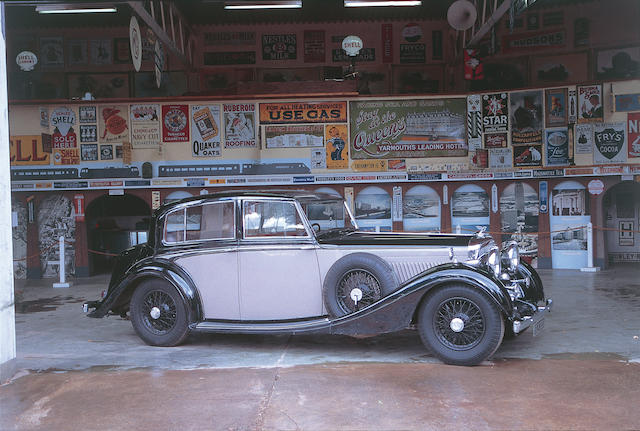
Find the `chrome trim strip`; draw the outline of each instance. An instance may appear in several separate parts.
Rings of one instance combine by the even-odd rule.
[[[219,332],[268,333],[282,331],[301,331],[318,329],[325,326],[329,325],[330,320],[326,317],[310,320],[287,322],[263,322],[265,323],[253,322],[249,323],[241,322],[207,321],[200,322],[191,328],[197,331],[210,332]]]

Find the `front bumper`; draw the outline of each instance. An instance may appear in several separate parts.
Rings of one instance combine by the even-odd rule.
[[[541,328],[545,315],[551,311],[553,303],[552,299],[547,299],[544,306],[537,306],[527,303],[526,304],[531,311],[531,314],[523,315],[513,320],[513,330],[514,334],[519,334],[531,326],[534,326],[534,337],[537,333],[536,328]]]

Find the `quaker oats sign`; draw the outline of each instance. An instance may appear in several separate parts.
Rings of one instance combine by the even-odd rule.
[[[133,148],[158,148],[161,141],[159,117],[160,113],[160,109],[159,105],[145,105],[131,105],[130,111],[131,129],[131,143]]]
[[[77,140],[75,132],[72,126],[75,124],[76,119],[75,112],[71,109],[67,107],[58,107],[51,112],[50,119],[50,123],[53,128],[52,141],[52,146],[54,149],[71,148],[77,148]]]
[[[120,105],[118,106],[101,106],[99,109],[99,141],[103,143],[121,142],[128,139],[129,132],[127,119],[128,107],[125,105]]]
[[[189,142],[189,136],[188,105],[162,105],[162,137],[164,142]]]
[[[466,97],[436,100],[394,100],[350,102],[351,140],[351,159],[384,158],[410,158],[467,156],[468,152],[466,141]]]
[[[225,148],[257,148],[255,114],[255,104],[223,104],[225,132]]]
[[[594,164],[600,164],[623,163],[627,161],[625,122],[620,123],[603,123],[594,125],[594,142],[595,146],[594,155]]]
[[[523,144],[542,143],[543,116],[542,111],[542,91],[523,91],[521,92],[513,92],[510,96],[510,106],[512,129],[512,145]]]
[[[195,105],[191,107],[192,117],[192,155],[195,157],[218,157],[221,155],[220,150],[221,145],[220,116],[220,105],[207,105],[201,106]]]
[[[485,133],[507,132],[509,127],[508,104],[508,98],[507,93],[497,93],[495,94],[485,94],[482,98],[483,124],[483,128]]]

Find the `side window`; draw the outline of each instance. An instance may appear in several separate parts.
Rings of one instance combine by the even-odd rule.
[[[245,238],[268,237],[304,237],[308,234],[305,229],[300,216],[295,205],[291,202],[269,201],[244,201],[243,206],[244,234]]]
[[[234,206],[234,202],[217,202],[215,203],[191,206],[183,210],[177,211],[168,215],[166,219],[164,240],[168,243],[191,241],[223,239],[232,239],[235,237]]]

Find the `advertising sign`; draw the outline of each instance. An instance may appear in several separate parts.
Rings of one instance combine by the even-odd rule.
[[[325,30],[304,30],[304,63],[325,63]]]
[[[509,53],[539,50],[544,49],[556,48],[565,45],[566,41],[566,37],[564,29],[559,31],[535,33],[516,34],[503,37],[503,42],[502,46],[505,53]]]
[[[467,138],[469,149],[469,151],[475,151],[478,149],[482,148],[482,100],[480,95],[469,95],[467,98]]]
[[[628,153],[629,157],[640,157],[640,113],[629,113],[627,119],[628,143]]]
[[[600,164],[623,163],[627,161],[626,133],[625,135],[626,127],[625,123],[602,123],[594,125],[594,142],[595,146],[594,155],[594,164]]]
[[[485,135],[484,133],[485,148],[502,148],[507,147],[507,133],[500,133],[492,134],[486,133]]]
[[[159,116],[160,118],[160,109],[159,105],[150,105],[131,105],[130,111],[131,127],[131,143],[134,148],[158,148],[161,142]]]
[[[568,163],[569,140],[568,129],[566,128],[561,128],[545,129],[545,136],[546,158],[546,164],[550,166],[557,165],[567,165]]]
[[[266,148],[288,148],[311,147],[320,147],[324,146],[324,126],[320,124],[311,124],[309,125],[277,125],[265,126],[265,130]]]
[[[543,118],[542,109],[542,91],[523,91],[521,92],[514,92],[510,94],[510,106],[512,129],[512,145],[542,143]]]
[[[97,123],[96,106],[79,106],[79,121],[81,124],[92,123]]]
[[[594,136],[592,124],[577,124],[575,127],[575,137],[576,135],[575,152],[577,154],[588,154],[592,153],[594,145],[593,140]]]
[[[575,88],[568,90],[568,124],[575,124],[577,121],[577,92]]]
[[[346,102],[289,102],[287,103],[262,103],[259,105],[260,113],[260,124],[266,124],[314,123],[347,122],[347,107]]]
[[[498,148],[494,149],[488,149],[488,165],[490,169],[501,169],[508,168],[512,167],[512,152],[511,148]]]
[[[395,100],[350,102],[351,140],[351,157],[355,159],[378,158],[390,158],[443,157],[466,156],[468,152],[466,141],[466,98],[451,98],[438,100]]]
[[[506,132],[508,131],[509,124],[508,107],[507,102],[508,98],[507,93],[497,93],[495,94],[486,94],[482,96],[483,101],[482,105],[483,117],[483,127],[485,133]]]
[[[255,104],[223,104],[225,132],[225,148],[257,148],[256,129]]]
[[[421,63],[426,63],[426,45],[421,43],[418,44],[400,44],[400,63],[406,64]]]
[[[393,63],[393,25],[389,23],[381,23],[382,48],[382,57],[383,63]]]
[[[189,124],[188,115],[189,117],[188,105],[162,105],[162,138],[163,142],[189,142]]]
[[[513,167],[523,167],[542,166],[542,144],[534,144],[530,145],[513,146],[513,161],[514,159]]]
[[[588,86],[577,86],[578,96],[578,123],[593,122],[599,122],[603,121],[602,90],[601,85],[592,85]]]
[[[324,133],[326,158],[326,169],[348,169],[349,165],[348,148],[347,142],[348,138],[347,124],[336,124],[334,125],[326,125]]]
[[[80,152],[79,148],[58,148],[53,150],[53,159],[55,165],[76,165],[80,163]]]
[[[30,135],[28,136],[10,136],[10,163],[13,166],[28,165],[50,165],[50,154],[44,152],[42,135]]]
[[[124,140],[128,140],[129,131],[127,118],[128,106],[124,105],[118,106],[101,106],[99,109],[99,141],[104,143],[117,142],[121,142]]]
[[[220,149],[221,145],[221,129],[220,131],[221,118],[220,105],[204,105],[202,106],[194,105],[191,107],[192,129],[192,155],[195,157],[217,157],[221,155]]]
[[[567,106],[567,88],[561,88],[559,89],[549,89],[545,91],[545,123],[546,127],[565,126],[567,125],[567,119],[568,115]]]
[[[283,60],[295,60],[297,53],[297,45],[296,34],[270,35],[266,34],[262,36],[262,56],[263,60],[274,60],[278,61]]]

